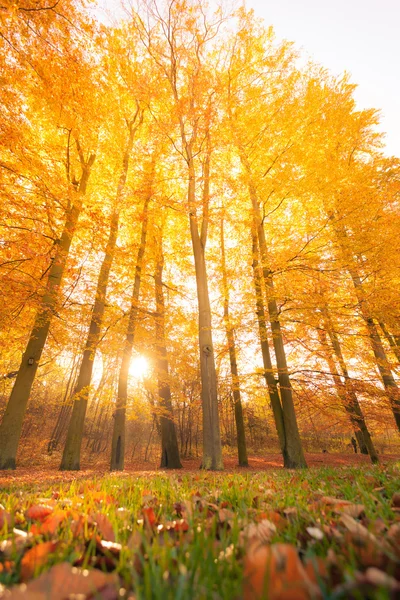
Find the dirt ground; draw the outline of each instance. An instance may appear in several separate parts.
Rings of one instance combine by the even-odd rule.
[[[17,486],[27,484],[45,484],[67,483],[78,479],[97,478],[109,473],[107,462],[100,462],[95,465],[82,464],[82,470],[78,472],[60,472],[55,464],[37,467],[21,467],[13,471],[0,471],[0,487]],[[306,458],[308,466],[312,468],[329,467],[359,466],[370,464],[368,456],[347,453],[339,454],[328,454],[307,453]],[[230,457],[224,457],[225,473],[244,473],[254,471],[258,472],[281,469],[283,464],[280,454],[268,454],[262,457],[249,457],[249,468],[238,467],[236,458]],[[128,463],[125,470],[119,476],[149,475],[153,477],[162,472],[180,472],[191,473],[199,471],[200,459],[192,459],[190,460],[182,460],[183,466],[183,471],[168,471],[158,468],[158,464],[147,462],[138,462]],[[400,460],[400,456],[392,454],[381,455],[381,463],[386,464]]]

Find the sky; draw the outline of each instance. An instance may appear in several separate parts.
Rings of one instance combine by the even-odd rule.
[[[359,108],[373,108],[381,110],[381,124],[379,129],[385,133],[386,154],[400,156],[400,78],[399,74],[400,58],[400,0],[246,0],[247,7],[255,9],[255,14],[265,21],[266,25],[273,25],[278,39],[286,39],[292,41],[315,61],[327,68],[335,75],[339,75],[347,71],[351,76],[351,81],[359,86],[354,93]],[[115,16],[119,13],[120,0],[98,0],[98,4],[106,8],[107,13]]]
[[[350,73],[352,82],[358,84],[355,96],[359,108],[375,108],[381,110],[381,123],[380,130],[385,132],[386,154],[400,156],[400,0],[247,0],[246,5],[254,9],[256,14],[265,20],[267,25],[273,25],[278,39],[286,39],[292,41],[313,59],[337,75],[345,71]]]

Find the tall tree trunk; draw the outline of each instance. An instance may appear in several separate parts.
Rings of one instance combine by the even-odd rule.
[[[256,299],[256,309],[264,371],[264,376],[267,386],[281,450],[284,460],[285,467],[286,465],[286,445],[284,424],[282,407],[279,392],[274,374],[268,340],[268,335],[265,312],[263,288],[259,262],[259,257],[258,240],[255,228],[252,228],[252,261],[253,277]]]
[[[400,432],[400,390],[392,374],[389,362],[373,317],[368,306],[363,284],[353,256],[347,247],[348,237],[344,226],[335,222],[335,215],[331,213],[328,215],[333,222],[335,231],[347,265],[347,269],[353,282],[358,303],[361,315],[366,325],[368,332],[372,349],[376,360],[376,364],[378,369],[392,409],[393,415],[398,429]]]
[[[35,320],[21,363],[3,418],[0,428],[0,469],[16,469],[16,455],[27,405],[39,363],[47,338],[52,318],[57,306],[60,286],[71,244],[83,203],[91,168],[96,157],[92,153],[86,162],[78,139],[76,142],[82,171],[80,181],[74,183],[74,200],[66,215],[66,219],[63,231],[57,245],[55,255],[49,268],[45,291],[42,296]]]
[[[248,159],[244,152],[240,148],[240,158],[248,179],[248,187],[253,213],[253,226],[256,230],[261,260],[262,271],[267,294],[267,305],[278,374],[280,398],[284,428],[285,443],[284,448],[284,465],[289,468],[303,468],[307,467],[299,433],[293,398],[292,389],[287,365],[285,349],[274,288],[273,277],[268,265],[268,251],[256,188],[252,180],[251,169]]]
[[[379,459],[376,451],[357,397],[352,384],[343,356],[338,338],[330,321],[325,321],[325,328],[318,331],[322,346],[325,350],[327,363],[333,378],[338,395],[348,415],[354,431],[361,453],[369,455],[372,463],[378,463]],[[327,330],[332,347],[340,366],[344,380],[344,384],[341,379],[327,341]],[[326,308],[323,312],[325,316],[328,314]]]
[[[122,198],[126,183],[129,165],[129,160],[132,149],[135,132],[141,123],[141,116],[138,108],[135,117],[128,124],[129,134],[122,162],[122,168],[118,184],[117,191],[111,218],[109,235],[106,246],[105,253],[98,278],[96,294],[86,343],[81,363],[76,387],[73,396],[73,407],[61,463],[60,470],[80,470],[80,463],[81,448],[84,432],[84,425],[88,402],[94,362],[96,351],[100,341],[101,331],[105,308],[106,297],[110,271],[114,257],[118,233],[120,208]],[[139,116],[139,124],[135,126],[135,121]]]
[[[50,455],[57,447],[66,428],[71,410],[71,406],[68,401],[70,397],[71,393],[75,386],[77,378],[77,373],[79,365],[79,359],[74,355],[65,391],[62,402],[61,408],[59,413],[49,441],[47,450]]]
[[[196,181],[194,163],[190,144],[187,144],[188,167],[189,171],[188,196],[190,230],[195,266],[199,318],[198,316],[199,335],[200,367],[202,387],[201,394],[203,414],[203,451],[202,468],[209,470],[223,470],[222,450],[218,409],[217,381],[212,334],[212,325],[205,255],[205,250],[207,238],[208,220],[210,154],[209,141],[207,135],[207,154],[205,160],[203,172],[203,216],[200,234],[196,213]]]
[[[385,323],[381,321],[380,320],[379,325],[381,328],[383,333],[387,340],[398,362],[400,363],[400,347],[397,342],[396,337],[391,334],[388,329]],[[398,341],[400,339],[398,338],[397,338]]]
[[[234,329],[231,322],[229,310],[229,289],[227,275],[224,233],[224,220],[222,216],[221,223],[221,257],[224,319],[225,329],[227,338],[232,382],[232,389],[234,404],[234,411],[236,428],[238,455],[238,461],[240,466],[248,466],[248,462],[244,422],[240,388],[240,380],[238,375]]]
[[[155,166],[155,157],[153,156],[150,174],[145,197],[142,216],[142,223],[141,238],[136,261],[134,284],[126,336],[124,345],[121,365],[119,374],[116,407],[114,415],[110,468],[112,470],[124,470],[126,422],[126,410],[128,395],[128,384],[129,370],[133,347],[137,317],[143,262],[146,245],[148,218],[148,208],[153,192],[153,185]]]
[[[155,321],[156,331],[156,348],[157,356],[156,360],[158,383],[158,393],[162,410],[160,417],[161,441],[161,468],[177,469],[182,467],[180,459],[175,424],[173,418],[173,414],[169,381],[169,368],[166,344],[165,329],[165,306],[163,288],[163,275],[164,259],[162,245],[162,233],[160,233],[160,237],[155,268],[155,283],[156,317]]]

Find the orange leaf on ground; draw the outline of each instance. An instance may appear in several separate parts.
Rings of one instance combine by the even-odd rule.
[[[244,600],[260,600],[266,596],[270,600],[310,600],[322,598],[319,588],[311,582],[299,558],[296,548],[288,544],[263,545],[258,542],[252,542],[249,547],[244,562]]]
[[[44,519],[53,512],[54,509],[52,507],[43,505],[33,505],[29,508],[28,508],[25,514],[26,518],[30,520],[35,520],[44,521]]]
[[[49,514],[41,523],[37,524],[33,524],[30,529],[31,533],[35,535],[54,535],[62,522],[66,520],[68,515],[66,511],[58,509],[56,509],[53,513]]]
[[[145,523],[151,527],[152,527],[157,523],[157,519],[155,515],[154,511],[152,507],[148,507],[150,508],[143,508],[142,511]]]
[[[36,570],[45,565],[48,559],[49,555],[53,553],[57,545],[57,542],[49,542],[51,541],[41,543],[33,547],[26,552],[21,561],[21,581],[25,582],[34,576]]]
[[[66,600],[73,597],[86,598],[90,596],[99,600],[104,597],[108,600],[113,600],[118,598],[118,581],[116,575],[106,574],[98,570],[81,570],[74,567],[69,563],[65,562],[54,566],[47,572],[43,574],[23,587],[16,586],[10,590],[7,600],[26,600],[30,599],[39,600]],[[107,595],[102,595],[103,590],[107,591]],[[112,595],[113,586],[116,594]]]

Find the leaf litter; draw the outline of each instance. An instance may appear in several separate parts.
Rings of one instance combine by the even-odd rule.
[[[20,490],[16,481],[0,492],[0,599],[78,600],[130,598],[202,598],[242,600],[297,600],[361,598],[400,598],[400,513],[399,470],[394,467],[312,470],[300,474],[291,472],[239,474],[178,474],[154,473],[152,477],[111,476],[62,484],[56,487],[23,484]],[[349,471],[357,480],[357,486],[349,486]]]

